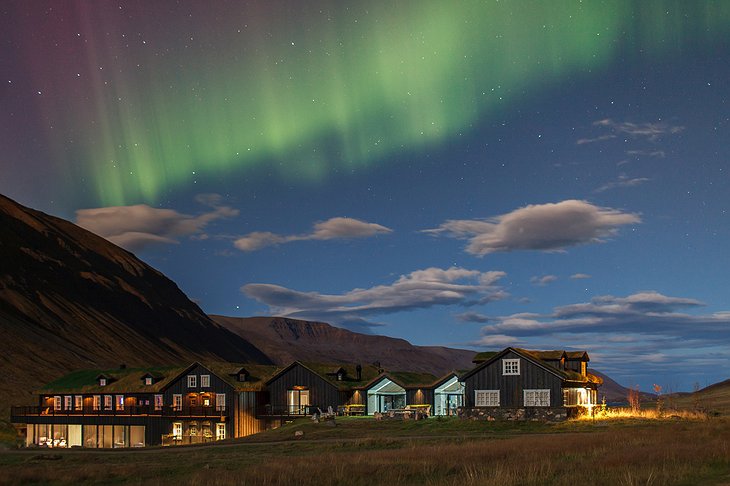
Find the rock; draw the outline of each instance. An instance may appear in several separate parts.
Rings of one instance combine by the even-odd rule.
[[[300,430],[298,430],[294,432],[295,439],[296,438],[300,438],[304,436],[305,435],[304,431]]]

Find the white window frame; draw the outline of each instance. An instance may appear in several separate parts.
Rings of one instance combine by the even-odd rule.
[[[155,395],[154,396],[154,409],[157,410],[162,410],[163,408],[164,400],[164,396],[161,394],[157,394]]]
[[[101,386],[102,387],[107,385],[107,379],[105,378],[99,378],[99,386]]]
[[[524,389],[523,391],[524,407],[550,407],[550,389]]]
[[[190,388],[197,388],[197,375],[187,375],[187,387]]]
[[[64,396],[64,409],[67,410],[72,410],[73,408],[73,398],[71,395],[68,395]]]
[[[475,407],[499,407],[501,403],[500,398],[500,390],[475,390],[475,402],[474,400]]]
[[[515,359],[502,359],[502,375],[520,375],[520,359],[519,358]]]
[[[74,410],[79,411],[83,410],[83,396],[81,395],[75,395],[74,398]]]
[[[113,410],[113,396],[111,395],[104,395],[104,410]]]
[[[145,378],[145,385],[147,385],[148,386],[153,384],[153,378],[148,376],[146,377]]]
[[[226,432],[225,423],[217,423],[216,426],[216,440],[224,440],[226,437]]]
[[[93,395],[92,402],[92,407],[94,411],[98,411],[102,409],[102,404],[101,395]]]
[[[61,396],[54,396],[54,410],[56,411],[60,411],[62,408],[62,401]]]
[[[223,393],[219,393],[217,394],[216,395],[216,411],[225,411],[226,409],[226,395]]]
[[[122,411],[124,410],[124,395],[116,395],[115,398],[115,410]]]
[[[182,398],[182,394],[173,394],[173,410],[177,411],[181,411],[182,409],[182,405],[183,401]]]
[[[210,375],[200,375],[200,387],[203,388],[209,388],[210,386]]]

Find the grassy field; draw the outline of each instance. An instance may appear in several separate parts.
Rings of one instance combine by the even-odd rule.
[[[597,485],[730,484],[730,420],[723,418],[701,420],[679,419],[616,419],[604,421],[571,421],[559,424],[475,422],[455,419],[433,419],[415,422],[377,422],[371,419],[338,419],[335,427],[303,421],[258,435],[208,446],[127,450],[25,450],[0,452],[0,484],[171,484],[216,485],[220,484],[265,485],[366,485],[393,484],[420,485]],[[303,436],[295,438],[295,431],[304,432]]]

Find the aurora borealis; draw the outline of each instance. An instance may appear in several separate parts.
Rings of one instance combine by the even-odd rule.
[[[32,206],[76,221],[131,249],[178,282],[208,312],[226,314],[283,313],[403,337],[419,344],[466,346],[587,347],[612,376],[645,382],[622,365],[622,352],[650,355],[657,374],[672,376],[671,363],[688,352],[686,328],[699,333],[692,347],[716,364],[730,364],[730,355],[717,346],[728,341],[730,296],[720,283],[730,269],[722,242],[728,242],[727,149],[730,2],[617,1],[329,2],[105,2],[12,0],[2,6],[2,144],[0,192]],[[699,373],[682,381],[708,380]],[[645,306],[656,312],[637,317]]]

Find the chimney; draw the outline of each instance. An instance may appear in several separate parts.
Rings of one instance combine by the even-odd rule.
[[[362,379],[362,366],[359,364],[357,364],[356,367],[356,381],[361,381]]]

